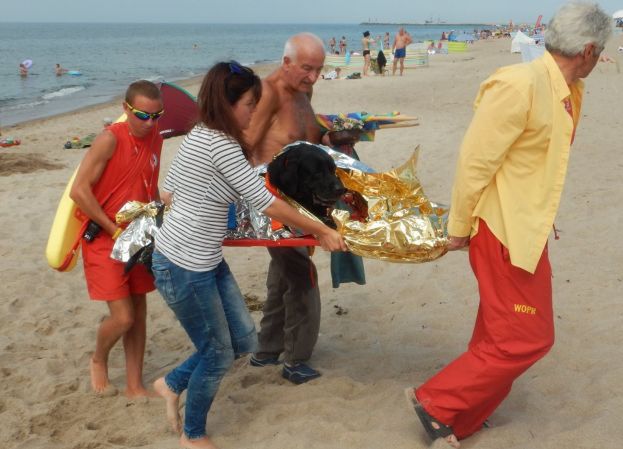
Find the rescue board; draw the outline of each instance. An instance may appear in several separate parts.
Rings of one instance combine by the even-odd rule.
[[[75,242],[79,232],[83,225],[83,221],[78,216],[78,207],[69,195],[78,169],[76,168],[67,185],[60,200],[50,232],[46,249],[46,256],[49,266],[59,271],[71,271],[75,266],[77,262],[80,247],[78,246],[71,256],[71,260],[66,260],[71,249]]]

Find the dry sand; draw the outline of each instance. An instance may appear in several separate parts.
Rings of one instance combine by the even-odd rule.
[[[464,252],[449,254],[434,262],[420,265],[394,264],[366,260],[368,285],[331,288],[327,254],[320,251],[316,255],[323,301],[321,333],[311,364],[323,371],[322,379],[297,387],[282,379],[278,368],[257,369],[239,360],[224,380],[208,418],[209,435],[223,448],[375,448],[410,449],[429,447],[422,429],[403,401],[403,388],[421,383],[463,351],[471,333],[478,302],[475,282]],[[0,150],[0,200],[4,211],[0,235],[2,301],[0,307],[0,448],[14,449],[176,448],[178,438],[168,431],[161,399],[128,400],[122,396],[97,397],[89,392],[88,362],[94,343],[96,327],[105,312],[105,305],[88,300],[81,269],[59,274],[47,266],[44,255],[48,233],[62,189],[85,150],[65,150],[62,145],[68,138],[100,131],[104,117],[117,117],[120,104],[110,104],[2,130],[23,140],[22,146]],[[609,46],[609,54],[617,59],[617,64],[599,63],[587,82],[582,118],[573,149],[564,196],[556,224],[562,231],[560,241],[550,240],[558,340],[551,353],[517,381],[511,394],[490,419],[493,426],[464,441],[464,448],[620,448],[623,365],[621,339],[623,277],[620,232],[623,197],[621,142],[623,91],[619,35]],[[498,66],[518,62],[521,56],[509,54],[510,41],[480,41],[462,55],[434,55],[428,68],[407,71],[404,77],[372,77],[360,80],[318,81],[313,102],[316,111],[330,113],[361,110],[377,113],[396,111],[421,117],[420,127],[380,131],[375,142],[358,144],[361,159],[380,171],[402,163],[418,143],[422,145],[419,174],[430,198],[441,203],[449,201],[457,150],[472,113],[471,105],[480,83]],[[145,360],[145,381],[151,383],[189,354],[190,342],[157,293],[149,295],[147,350]],[[264,299],[267,256],[263,249],[228,248],[225,253],[243,291]],[[124,388],[123,353],[119,344],[111,353],[110,372],[113,384]],[[16,165],[36,168],[31,173],[6,172],[10,154],[28,159]],[[181,138],[165,142],[163,171],[168,166]],[[197,92],[196,82],[188,88]]]

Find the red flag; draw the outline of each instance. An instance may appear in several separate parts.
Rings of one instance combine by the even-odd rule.
[[[543,16],[541,15],[539,15],[535,25],[535,29],[539,29],[541,26],[541,21]]]

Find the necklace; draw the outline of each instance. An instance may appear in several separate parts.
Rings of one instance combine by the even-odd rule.
[[[157,158],[156,154],[152,151],[154,139],[156,135],[156,131],[152,129],[152,135],[149,143],[145,150],[151,152],[149,159],[149,163],[151,167],[151,172],[148,183],[143,169],[141,176],[149,202],[153,201],[152,194],[152,187],[155,170],[157,163]],[[138,156],[139,152],[139,148],[135,138],[132,134],[130,129],[128,125],[128,133],[131,143],[133,144],[135,156]]]

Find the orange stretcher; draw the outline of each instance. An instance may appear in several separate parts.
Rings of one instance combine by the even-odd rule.
[[[305,236],[301,237],[287,238],[277,240],[261,239],[227,239],[223,240],[223,246],[238,247],[263,246],[266,247],[288,247],[311,246],[319,246],[320,244],[316,238],[309,236]]]

